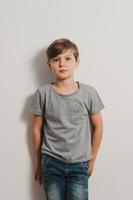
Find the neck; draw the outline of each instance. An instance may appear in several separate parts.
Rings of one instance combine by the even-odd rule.
[[[76,87],[74,86],[78,84],[72,79],[70,80],[71,79],[66,79],[64,80],[56,80],[54,83],[55,86],[61,89],[71,89],[72,87]]]

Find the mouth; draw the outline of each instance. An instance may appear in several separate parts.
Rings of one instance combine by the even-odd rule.
[[[68,70],[61,70],[58,72],[66,72]]]

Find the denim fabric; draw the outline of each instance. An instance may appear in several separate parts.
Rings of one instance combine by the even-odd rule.
[[[41,165],[42,179],[43,185],[47,200],[88,200],[88,181],[89,177],[88,172],[89,163],[88,161],[73,163],[65,163],[49,155],[43,153],[41,156]]]

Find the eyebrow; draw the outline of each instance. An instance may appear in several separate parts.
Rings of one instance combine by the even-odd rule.
[[[65,57],[69,56],[73,56],[71,55],[67,54],[69,55],[65,55]],[[60,57],[58,56],[54,57],[56,58]]]

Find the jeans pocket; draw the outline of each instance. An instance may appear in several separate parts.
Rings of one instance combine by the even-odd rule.
[[[49,158],[46,154],[42,153],[41,158],[41,166],[43,170],[45,169],[47,164],[49,160]]]
[[[87,174],[89,177],[89,171],[88,173],[89,167],[89,161],[83,161],[85,162],[81,162],[83,170],[83,172]]]

